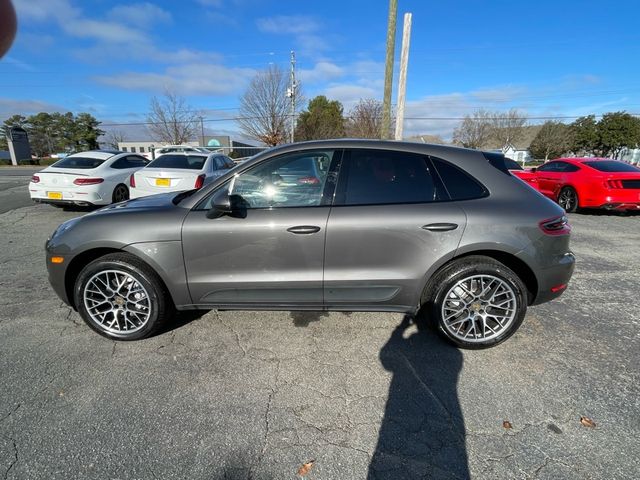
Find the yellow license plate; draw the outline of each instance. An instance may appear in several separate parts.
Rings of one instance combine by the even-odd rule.
[[[156,179],[156,186],[161,186],[166,187],[170,186],[170,179],[166,178],[160,178]]]
[[[63,199],[63,196],[61,192],[47,192],[47,197],[50,199],[55,199],[59,200]]]

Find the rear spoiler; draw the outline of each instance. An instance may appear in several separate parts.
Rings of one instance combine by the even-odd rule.
[[[500,171],[508,175],[511,175],[506,165],[504,160],[505,158],[504,154],[500,153],[492,152],[482,152],[487,161],[495,168]]]

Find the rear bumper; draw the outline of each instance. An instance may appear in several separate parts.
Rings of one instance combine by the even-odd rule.
[[[640,210],[640,202],[621,202],[623,203],[609,202],[599,207],[607,210],[626,211],[636,211]]]
[[[566,289],[575,268],[575,257],[572,252],[568,252],[558,258],[554,264],[543,269],[538,272],[538,291],[532,305],[538,305],[552,300],[559,297]]]
[[[33,201],[39,203],[43,203],[63,205],[106,205],[111,203],[111,198],[104,198],[99,191],[83,190],[55,189],[56,193],[60,194],[63,198],[50,198],[49,193],[54,190],[51,188],[38,188],[30,184],[29,189],[30,196]]]

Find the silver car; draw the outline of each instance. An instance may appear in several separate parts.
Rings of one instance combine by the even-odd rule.
[[[57,294],[77,311],[91,328],[110,339],[133,340],[151,335],[178,310],[223,308],[289,310],[379,311],[423,314],[448,340],[463,348],[482,348],[496,345],[511,336],[523,321],[527,308],[556,298],[566,289],[576,261],[569,248],[570,227],[561,208],[509,173],[501,154],[426,144],[354,140],[329,140],[287,145],[264,152],[201,189],[137,199],[108,207],[62,224],[46,243],[49,278]]]

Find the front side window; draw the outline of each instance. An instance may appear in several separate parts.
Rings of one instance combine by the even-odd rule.
[[[444,192],[437,186],[427,157],[418,154],[385,150],[361,149],[349,150],[340,175],[346,178],[342,183],[343,187],[336,199],[336,203],[344,205],[375,205],[431,202],[444,199]]]
[[[287,154],[262,162],[249,170],[233,177],[223,188],[219,190],[202,206],[206,209],[211,208],[212,203],[222,195],[235,196],[249,209],[271,208],[310,207],[327,204],[330,200],[323,200],[328,176],[328,167],[335,155],[335,151],[319,151],[299,152]]]
[[[548,172],[554,172],[559,171],[558,166],[559,162],[551,162],[543,165],[538,168],[537,171]]]

